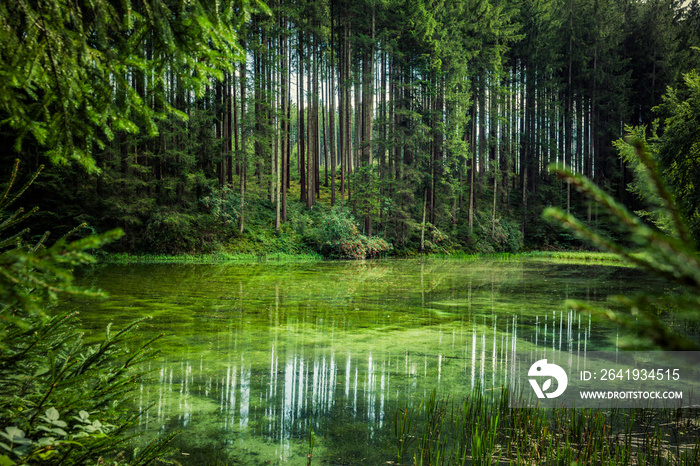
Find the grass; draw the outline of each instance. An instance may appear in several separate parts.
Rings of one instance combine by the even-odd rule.
[[[123,253],[116,253],[106,254],[103,258],[103,262],[116,264],[151,263],[202,264],[238,263],[247,264],[264,262],[277,263],[288,263],[311,262],[326,260],[320,254],[312,253],[296,253],[274,252],[269,253],[221,252],[210,254],[183,254],[179,255],[149,254],[138,255]],[[619,257],[611,253],[567,251],[556,252],[544,251],[533,251],[515,254],[504,252],[500,253],[480,254],[457,253],[449,254],[431,254],[427,257],[468,261],[495,260],[507,262],[514,262],[527,259],[555,261],[597,263],[606,263],[618,265],[627,265]]]
[[[557,261],[573,263],[595,263],[621,265],[628,265],[620,257],[612,253],[592,251],[528,251],[530,252],[512,253],[506,252],[482,254],[457,253],[447,254],[434,254],[430,256],[433,257],[466,261],[476,261],[486,259],[510,262],[514,262],[526,259],[529,260],[538,260]]]
[[[111,264],[216,264],[231,263],[244,264],[265,263],[267,262],[277,264],[311,262],[325,260],[321,255],[309,253],[290,254],[284,253],[257,254],[249,253],[223,253],[192,255],[159,255],[155,254],[135,255],[124,253],[105,254],[103,262]]]
[[[457,403],[438,398],[435,391],[418,406],[397,410],[395,417],[396,457],[392,464],[437,465],[479,465],[502,464],[525,465],[697,465],[700,460],[700,427],[697,423],[698,409],[612,409],[605,410],[560,408],[556,409],[510,408],[507,389],[500,392],[475,390],[473,395]]]
[[[624,263],[624,261],[617,255],[613,253],[594,251],[531,251],[533,252],[522,253],[525,257],[537,259],[537,258],[574,261],[603,262]]]

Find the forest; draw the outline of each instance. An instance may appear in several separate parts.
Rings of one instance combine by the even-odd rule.
[[[329,257],[366,257],[423,252],[485,252],[580,248],[584,244],[541,219],[544,206],[559,206],[614,236],[616,229],[575,191],[547,171],[551,163],[567,164],[637,211],[647,208],[634,181],[635,163],[625,155],[624,136],[629,132],[646,135],[693,228],[695,171],[692,166],[692,145],[700,138],[689,124],[666,133],[674,117],[692,120],[700,35],[699,3],[672,0],[416,1],[393,0],[275,1],[231,4],[226,26],[230,41],[207,37],[204,53],[192,62],[171,57],[167,40],[186,43],[186,30],[171,29],[168,37],[139,31],[139,20],[150,2],[129,2],[133,25],[120,29],[121,39],[97,30],[87,33],[87,47],[103,40],[130,47],[129,59],[111,68],[107,84],[64,89],[68,103],[53,99],[46,108],[76,105],[68,123],[55,118],[61,111],[31,114],[26,121],[10,112],[13,96],[2,98],[4,148],[2,163],[7,173],[19,156],[23,172],[30,173],[49,160],[53,161],[23,198],[27,206],[40,206],[32,225],[64,233],[85,222],[85,234],[121,228],[126,236],[108,247],[113,251],[157,254],[240,252],[261,254],[317,252]],[[123,111],[121,116],[103,115],[80,92],[99,94]],[[63,41],[51,59],[82,66]],[[55,130],[59,135],[50,148],[42,135]],[[80,82],[103,79],[86,72]]]
[[[367,464],[545,464],[699,464],[697,403],[629,409],[541,409],[521,406],[518,352],[555,359],[573,370],[572,355],[615,354],[624,349],[684,351],[697,357],[700,292],[700,162],[700,4],[695,0],[413,0],[271,1],[253,0],[0,0],[0,209],[0,465],[49,464]],[[385,261],[326,261],[423,254],[433,256]],[[682,382],[696,383],[696,359]],[[609,251],[607,255],[577,251],[592,246]]]

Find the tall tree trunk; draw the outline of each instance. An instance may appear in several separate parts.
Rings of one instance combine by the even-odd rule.
[[[281,169],[280,173],[281,197],[281,221],[286,223],[287,217],[287,202],[288,180],[289,158],[290,147],[289,142],[289,113],[290,101],[288,80],[289,74],[288,39],[284,34],[280,34],[279,38],[282,64],[281,69],[280,85],[281,91],[281,116],[280,120],[281,136]],[[286,30],[286,18],[282,23],[282,30]]]
[[[320,162],[321,158],[320,143],[320,121],[319,102],[320,98],[319,87],[319,65],[321,61],[320,53],[320,49],[317,36],[314,34],[313,48],[312,53],[314,57],[313,64],[313,149],[314,154],[313,161],[313,182],[312,197],[314,204],[316,199],[320,197]]]
[[[329,186],[328,167],[329,163],[328,144],[328,123],[327,119],[328,117],[326,109],[326,105],[325,103],[321,105],[322,137],[323,158],[324,176],[324,180],[323,184],[327,189]]]
[[[226,170],[227,174],[226,183],[229,188],[233,188],[233,160],[234,154],[233,150],[235,111],[235,72],[227,73],[228,79],[226,88],[227,104],[227,116],[226,123],[227,141]]]
[[[334,206],[336,201],[336,168],[337,160],[335,133],[335,78],[334,37],[334,30],[332,25],[331,56],[330,65],[328,69],[330,78],[329,93],[329,127],[330,131],[329,137],[330,147],[331,179],[331,206]],[[333,21],[333,15],[331,15],[331,21]]]
[[[472,102],[469,143],[471,151],[470,168],[468,169],[469,187],[468,220],[468,229],[470,236],[473,232],[473,222],[475,203],[475,186],[476,172],[477,168],[476,163],[478,155],[478,144],[477,121],[477,100],[475,97]]]
[[[357,197],[358,191],[358,181],[356,171],[360,166],[360,162],[362,151],[362,114],[361,91],[361,80],[362,68],[358,65],[355,71],[355,80],[353,89],[354,103],[354,116],[353,147],[351,167],[350,169],[353,174],[352,179],[352,191],[349,190],[348,199],[351,200],[351,192],[355,193],[355,197]],[[357,199],[353,198],[353,213],[356,213]]]
[[[425,252],[425,234],[426,212],[427,198],[428,192],[427,188],[424,189],[424,194],[422,214],[421,232],[420,249],[421,254]]]
[[[371,204],[370,199],[372,194],[369,190],[369,179],[371,167],[373,163],[373,147],[372,143],[373,129],[374,91],[373,87],[374,79],[374,50],[375,20],[374,1],[372,7],[372,25],[371,34],[372,42],[368,47],[366,44],[362,66],[362,140],[361,144],[362,158],[361,164],[367,168],[363,172],[365,190],[369,191],[364,193],[365,198],[364,201],[365,206],[364,211],[364,230],[366,235],[371,236],[372,232],[372,222],[370,208]]]
[[[304,71],[303,48],[303,35],[300,31],[299,35],[298,54],[298,67],[299,71],[298,82],[298,139],[299,143],[298,152],[298,159],[300,178],[300,201],[305,202],[307,198],[305,155],[306,151],[305,138],[306,140],[304,121]]]
[[[386,194],[385,184],[386,182],[386,173],[387,169],[386,164],[387,124],[388,126],[387,113],[386,91],[387,81],[387,53],[382,51],[380,54],[381,72],[380,80],[379,115],[378,144],[377,150],[379,161],[379,184],[380,198],[384,198]],[[380,205],[380,217],[379,215],[380,227],[384,222],[384,215],[383,202]]]
[[[346,63],[347,63],[346,57],[349,48],[348,39],[347,22],[343,26],[343,34],[341,42],[342,48],[340,49],[339,70],[339,129],[340,167],[341,171],[340,176],[340,197],[342,202],[345,196],[345,185],[347,164],[346,163],[346,154],[348,142],[347,131],[347,115],[346,108],[348,104],[347,93],[348,79]]]
[[[314,139],[315,129],[314,103],[315,99],[313,88],[314,84],[312,84],[313,78],[312,76],[313,72],[312,65],[310,62],[307,72],[307,88],[310,93],[307,114],[307,146],[306,169],[306,186],[307,188],[306,203],[307,208],[312,208],[314,201],[314,166],[316,143]],[[308,55],[313,56],[313,51]]]
[[[240,65],[240,83],[241,105],[240,132],[241,149],[240,154],[240,166],[239,170],[240,176],[240,198],[239,221],[239,232],[243,234],[245,226],[245,199],[247,178],[246,135],[245,120],[246,114],[245,110],[246,104],[246,64],[247,58],[244,51],[244,56]],[[242,45],[245,52],[245,44],[243,41]]]
[[[215,125],[215,138],[221,142],[221,151],[219,154],[219,159],[216,166],[217,170],[218,186],[223,188],[225,179],[224,168],[225,149],[224,132],[225,109],[223,103],[223,84],[220,80],[215,85],[215,104],[214,108],[216,116]]]

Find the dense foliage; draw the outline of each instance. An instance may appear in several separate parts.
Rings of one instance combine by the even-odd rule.
[[[700,240],[700,163],[700,94],[700,75],[694,70],[684,76],[685,85],[677,90],[671,89],[664,95],[663,102],[657,109],[663,116],[663,135],[659,140],[657,157],[663,176],[670,185],[681,212],[694,236],[696,241]]]
[[[5,333],[0,358],[0,366],[3,376],[0,380],[0,446],[0,463],[4,465],[21,464],[94,464],[100,458],[116,458],[125,464],[148,464],[169,439],[161,439],[134,453],[133,445],[127,443],[132,437],[128,429],[134,426],[140,415],[131,410],[130,400],[146,374],[141,364],[158,353],[149,347],[151,341],[131,349],[126,343],[135,338],[134,323],[116,332],[108,328],[106,338],[98,344],[86,344],[82,333],[75,329],[76,322],[74,313],[44,320],[35,316],[24,320],[24,327],[12,326]]]
[[[150,135],[157,134],[156,120],[173,111],[168,94],[169,86],[165,79],[167,70],[177,75],[179,81],[198,95],[203,95],[208,78],[221,78],[223,70],[232,69],[232,60],[242,55],[236,33],[237,20],[244,15],[234,15],[243,5],[198,1],[176,4],[157,0],[144,2],[93,0],[75,2],[62,0],[53,2],[29,1],[0,3],[0,48],[2,55],[0,62],[0,109],[15,132],[14,146],[20,150],[26,135],[31,134],[35,141],[48,147],[47,153],[55,163],[74,159],[90,170],[96,170],[92,156],[94,145],[101,149],[119,132],[134,133],[141,126]]]
[[[317,230],[325,224],[313,209],[329,212],[340,203],[353,214],[360,235],[383,238],[399,254],[429,250],[478,252],[577,247],[583,243],[541,222],[541,207],[556,204],[615,234],[614,229],[586,201],[543,169],[551,162],[565,162],[632,206],[638,201],[626,191],[633,170],[619,159],[612,145],[626,123],[652,126],[654,106],[666,107],[686,98],[682,90],[661,99],[668,86],[683,88],[682,75],[697,66],[699,3],[667,0],[621,2],[588,0],[532,2],[473,0],[465,2],[406,2],[395,0],[277,1],[243,10],[246,5],[200,1],[181,4],[141,2],[56,2],[49,7],[33,2],[4,5],[2,112],[9,113],[2,136],[10,145],[21,140],[27,167],[44,163],[46,148],[55,161],[63,150],[101,173],[88,173],[75,166],[62,167],[37,181],[32,202],[43,206],[35,222],[64,229],[85,221],[98,232],[122,227],[126,236],[112,247],[121,251],[166,253],[216,251],[255,252],[256,244],[290,244],[286,252],[324,243],[305,240],[305,218]],[[691,163],[673,123],[689,116],[665,111],[659,134],[671,131],[661,152],[664,171]],[[684,216],[691,217],[697,173],[692,167],[676,170],[678,196]],[[28,27],[26,44],[19,39],[28,17],[47,22],[47,28]],[[13,112],[14,105],[30,102],[25,113]],[[10,164],[15,155],[3,153],[2,165]],[[56,136],[51,140],[41,134],[51,127]],[[183,52],[196,44],[193,55]],[[246,64],[233,65],[239,56]]]

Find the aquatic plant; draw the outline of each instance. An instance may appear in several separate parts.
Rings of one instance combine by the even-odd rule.
[[[307,451],[307,461],[305,465],[310,466],[312,462],[314,446],[315,442],[315,434],[313,430],[312,429],[309,433],[309,437]]]
[[[698,409],[615,409],[605,410],[560,408],[554,409],[523,408],[511,409],[509,405],[510,394],[506,388],[497,393],[483,391],[478,388],[459,402],[437,396],[435,391],[417,407],[408,406],[395,412],[395,431],[398,448],[396,460],[391,464],[442,465],[486,465],[507,463],[514,465],[542,465],[557,464],[576,465],[591,464],[612,465],[695,465],[700,459],[700,429],[695,421]]]

